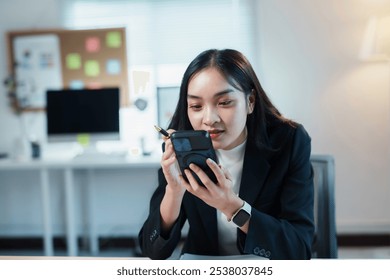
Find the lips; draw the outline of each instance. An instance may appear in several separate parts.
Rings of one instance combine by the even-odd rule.
[[[210,135],[211,139],[214,139],[221,135],[224,131],[225,130],[212,129],[214,130],[208,130],[208,131]]]

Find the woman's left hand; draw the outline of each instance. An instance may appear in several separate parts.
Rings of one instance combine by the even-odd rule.
[[[209,205],[221,211],[229,220],[235,212],[238,209],[242,206],[243,202],[233,191],[233,182],[230,173],[226,169],[219,165],[211,159],[207,159],[207,163],[208,165],[214,173],[217,179],[217,184],[214,183],[201,168],[194,164],[190,164],[190,169],[197,175],[204,185],[204,186],[199,185],[195,178],[189,170],[185,170],[185,173],[188,179],[189,183],[186,182],[182,176],[181,178],[182,184],[186,187],[187,191],[191,193],[199,198]]]

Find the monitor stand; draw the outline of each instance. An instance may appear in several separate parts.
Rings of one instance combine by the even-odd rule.
[[[87,159],[91,158],[92,159],[96,158],[107,157],[108,155],[98,150],[96,145],[94,144],[90,144],[86,146],[82,146],[79,153],[76,155],[75,159]]]
[[[82,148],[78,154],[75,158],[76,159],[87,159],[85,160],[91,159],[91,160],[104,158],[105,159],[109,159],[121,157],[120,158],[127,156],[127,150],[125,153],[124,151],[119,153],[119,152],[110,151],[110,149],[103,149],[96,144],[98,143],[92,143],[86,146],[82,146]]]

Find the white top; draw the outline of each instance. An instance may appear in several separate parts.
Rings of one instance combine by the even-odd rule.
[[[232,176],[233,188],[234,193],[238,195],[240,187],[243,165],[244,156],[245,152],[246,142],[246,141],[234,148],[230,150],[216,150],[217,157],[220,165],[227,169]],[[221,254],[225,255],[240,254],[236,243],[237,237],[237,226],[233,223],[228,221],[226,216],[221,212],[217,209],[217,219],[220,250]]]

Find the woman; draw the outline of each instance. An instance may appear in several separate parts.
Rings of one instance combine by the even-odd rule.
[[[205,130],[209,132],[218,157],[219,165],[211,160],[206,161],[218,179],[217,184],[213,183],[201,169],[191,163],[190,169],[200,178],[205,187],[199,185],[190,171],[186,169],[187,183],[175,168],[175,156],[170,139],[164,137],[165,147],[159,172],[159,185],[151,199],[149,215],[139,234],[139,241],[143,254],[153,259],[166,259],[171,255],[181,239],[181,229],[185,222],[189,222],[189,229],[181,252],[202,255],[222,255],[253,254],[272,259],[310,259],[314,229],[313,216],[313,175],[310,162],[311,140],[307,133],[301,125],[283,117],[271,102],[262,88],[250,63],[240,52],[233,50],[218,50],[212,49],[199,54],[190,64],[183,76],[178,104],[169,128],[169,132],[176,130]]]

